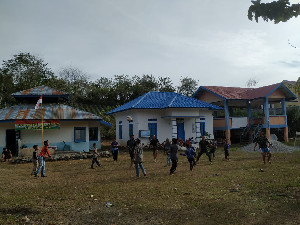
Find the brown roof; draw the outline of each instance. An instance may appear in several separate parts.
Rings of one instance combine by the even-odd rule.
[[[258,88],[247,88],[233,87],[211,86],[202,86],[195,92],[194,96],[197,96],[197,93],[201,91],[206,90],[215,94],[221,97],[222,98],[233,100],[251,100],[268,96],[270,94],[278,88],[279,88],[284,91],[287,96],[288,101],[289,100],[294,100],[296,96],[287,88],[281,83],[278,83],[274,84]]]

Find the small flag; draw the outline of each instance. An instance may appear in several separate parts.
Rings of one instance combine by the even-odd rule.
[[[42,94],[37,102],[36,106],[35,104],[35,109],[39,109],[41,104],[42,104]]]

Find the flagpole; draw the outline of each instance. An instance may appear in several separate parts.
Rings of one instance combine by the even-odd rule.
[[[42,108],[43,110],[43,105],[41,102],[41,112],[42,126],[42,148],[43,146],[43,115]],[[42,98],[42,95],[41,96]]]

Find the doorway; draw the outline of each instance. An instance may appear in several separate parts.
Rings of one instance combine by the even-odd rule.
[[[181,138],[184,142],[185,140],[185,134],[184,125],[184,121],[182,120],[178,121],[177,122],[177,134],[178,138]]]
[[[6,132],[6,146],[8,150],[10,150],[13,156],[17,156],[18,154],[18,149],[16,135],[16,131],[13,129],[7,129]]]

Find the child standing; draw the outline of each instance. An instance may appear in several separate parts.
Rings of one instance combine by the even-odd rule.
[[[146,172],[143,166],[143,150],[142,146],[140,142],[140,139],[137,139],[136,141],[136,145],[134,151],[134,155],[136,172],[136,176],[139,177],[139,167],[141,168],[142,172],[144,175],[145,176],[146,176]]]
[[[195,159],[196,157],[196,153],[194,147],[190,144],[188,144],[187,149],[185,152],[186,153],[182,153],[179,155],[187,156],[187,158],[190,164],[190,170],[192,171],[194,166],[196,165]]]
[[[119,144],[116,140],[116,138],[114,138],[113,142],[111,143],[112,151],[113,159],[116,163],[117,162],[119,149],[118,148]]]
[[[38,145],[34,145],[33,148],[33,154],[32,159],[33,167],[31,175],[35,175],[36,173],[37,168],[38,156],[38,152],[39,148]]]
[[[94,166],[95,161],[98,166],[99,168],[101,166],[98,160],[98,156],[96,143],[94,143],[93,146],[93,153],[92,160],[91,169],[94,169],[93,164]]]
[[[229,145],[226,139],[225,140],[224,147],[225,159],[228,160],[229,160]]]

